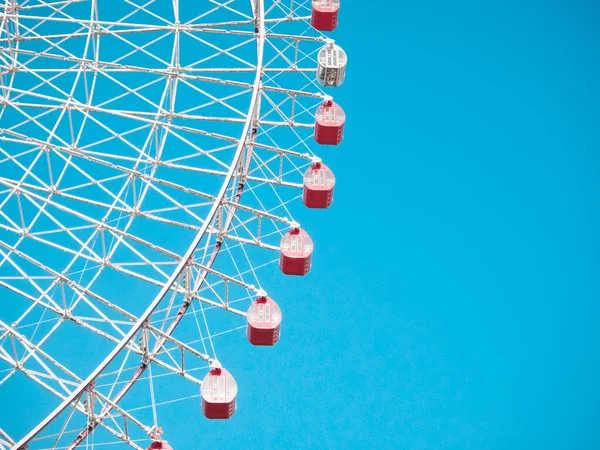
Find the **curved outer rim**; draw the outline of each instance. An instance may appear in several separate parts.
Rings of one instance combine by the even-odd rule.
[[[256,109],[259,105],[260,87],[262,80],[263,59],[265,35],[264,20],[264,0],[249,0],[257,23],[257,55],[256,76],[253,88],[253,94],[243,132],[230,167],[220,191],[200,230],[171,276],[146,310],[131,329],[113,350],[79,386],[57,407],[42,421],[24,437],[12,447],[12,450],[24,450],[31,441],[74,402],[78,400],[86,390],[101,374],[136,335],[159,305],[183,271],[206,233],[225,197],[231,181],[237,169],[246,145],[246,140],[250,132],[255,116]],[[221,246],[217,245],[211,259],[211,266]],[[169,335],[175,328],[178,321],[177,319],[168,330]],[[238,189],[238,198],[242,195]]]

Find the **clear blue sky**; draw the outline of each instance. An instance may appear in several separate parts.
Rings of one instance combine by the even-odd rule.
[[[198,400],[158,411],[173,449],[370,449],[600,449],[600,333],[598,324],[600,292],[600,3],[592,1],[374,1],[344,0],[335,38],[350,56],[347,81],[334,95],[349,117],[342,146],[320,152],[339,180],[331,211],[309,211],[296,204],[297,218],[308,225],[317,247],[312,273],[304,279],[286,278],[275,270],[260,277],[285,310],[282,337],[276,348],[255,350],[237,336],[222,339],[225,346],[234,337],[240,357],[228,357],[228,366],[240,386],[238,411],[229,422],[209,422],[202,417]]]
[[[304,280],[270,279],[270,292],[296,292],[296,303],[286,302],[283,337],[272,357],[243,367],[239,411],[231,424],[200,425],[197,436],[208,431],[221,448],[269,448],[530,449],[600,449],[600,333],[598,324],[600,292],[600,64],[600,4],[592,1],[520,1],[362,2],[345,0],[335,38],[349,52],[349,79],[334,95],[350,117],[344,143],[338,150],[327,150],[327,161],[340,181],[333,209],[325,214],[308,212],[302,216],[318,245],[313,272]],[[272,395],[260,400],[250,391],[269,385]]]

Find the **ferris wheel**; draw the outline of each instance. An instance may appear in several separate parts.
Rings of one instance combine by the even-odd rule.
[[[337,28],[340,0],[0,0],[0,399],[10,403],[20,425],[0,423],[0,450],[85,448],[169,449],[169,430],[158,420],[157,405],[175,403],[188,393],[197,398],[207,419],[228,419],[235,413],[238,387],[226,353],[218,353],[218,337],[230,333],[258,348],[278,343],[285,300],[260,283],[260,275],[275,269],[292,276],[306,275],[311,268],[314,245],[308,230],[294,220],[292,209],[302,207],[326,209],[332,204],[336,180],[332,170],[312,151],[341,143],[346,115],[330,94],[344,82],[347,54],[325,34]],[[35,408],[30,401],[43,395]]]

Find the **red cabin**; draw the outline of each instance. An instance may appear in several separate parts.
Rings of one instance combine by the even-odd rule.
[[[250,343],[256,346],[272,346],[276,344],[280,336],[280,327],[282,319],[281,309],[274,300],[266,296],[262,296],[255,300],[251,305],[247,313],[247,338]]]
[[[280,245],[280,268],[283,273],[287,275],[291,275],[304,276],[310,271],[313,248],[313,243],[309,235],[304,231],[299,228],[295,228],[283,236]]]
[[[172,450],[172,447],[167,444],[167,442],[163,441],[154,441],[148,448],[148,450]]]
[[[304,173],[303,199],[303,203],[309,208],[327,208],[332,204],[333,198],[333,194],[336,180],[334,174],[328,167],[321,163],[315,163]]]
[[[220,368],[214,368],[207,374],[202,383],[201,389],[202,403],[202,413],[209,419],[228,419],[232,417],[235,412],[236,406],[237,385],[232,375],[224,369]]]
[[[320,31],[332,31],[338,26],[338,16],[340,5],[340,0],[312,0],[312,8],[311,25],[316,29]]]
[[[342,108],[337,104],[330,100],[326,100],[317,110],[315,116],[315,127],[314,138],[319,144],[328,145],[338,145],[342,140],[344,127],[346,116]]]

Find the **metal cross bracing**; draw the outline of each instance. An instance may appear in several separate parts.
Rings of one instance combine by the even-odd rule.
[[[0,428],[0,450],[5,450],[9,449],[13,444],[14,446],[14,440],[4,431]]]
[[[66,395],[71,393],[69,386],[74,387],[78,386],[82,380],[41,349],[40,344],[36,345],[27,340],[23,335],[17,332],[6,324],[0,321],[0,329],[4,336],[8,336],[13,344],[13,357],[5,351],[0,351],[0,359],[20,371],[59,398],[64,400]],[[143,425],[129,413],[113,403],[93,388],[89,388],[86,392],[85,402],[80,397],[73,408],[86,415],[89,420],[93,420],[95,413],[92,402],[98,401],[100,407],[103,408],[108,405],[115,410],[122,419],[149,431],[151,427]],[[114,417],[110,420],[115,423],[116,427],[112,427],[106,421],[99,424],[116,437],[120,438],[126,441],[130,438],[121,430],[120,424],[115,422]],[[24,367],[25,361],[31,357],[41,369],[35,370]],[[16,342],[22,346],[25,353],[23,358],[18,357]],[[53,387],[53,383],[58,385],[57,388]],[[61,376],[56,375],[58,370]]]
[[[303,172],[315,159],[310,147],[315,109],[326,97],[314,79],[317,53],[326,39],[310,27],[310,1],[265,1],[123,0],[109,8],[102,0],[73,1],[5,0],[0,6],[0,306],[0,388],[34,382],[58,400],[54,409],[34,408],[17,441],[0,429],[0,448],[71,448],[83,443],[91,447],[119,442],[140,449],[153,426],[158,425],[157,405],[199,397],[197,386],[207,369],[217,358],[216,338],[245,327],[245,309],[262,289],[258,272],[278,259],[279,239],[295,221],[287,206],[301,195]]]

